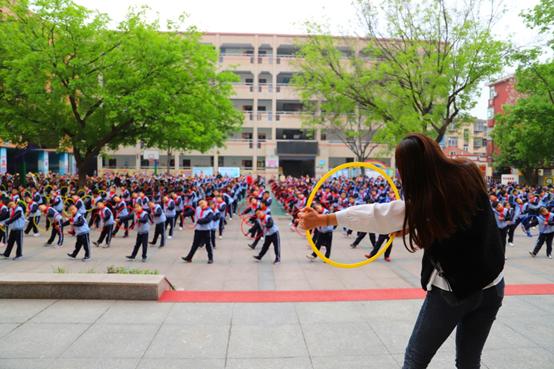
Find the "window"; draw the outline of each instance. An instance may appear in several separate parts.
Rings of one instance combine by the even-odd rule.
[[[218,159],[218,166],[223,167],[224,165],[224,158],[223,156],[219,156]]]
[[[191,160],[189,159],[183,159],[182,162],[182,166],[185,168],[190,168],[191,166]]]
[[[109,167],[112,168],[116,168],[117,166],[117,160],[114,158],[110,158],[108,164]]]
[[[252,168],[252,160],[242,160],[241,163],[241,165],[243,168],[250,169]]]
[[[494,111],[493,107],[489,107],[487,111],[487,119],[489,119],[489,120],[494,118]]]
[[[469,151],[469,149],[468,144],[464,144],[463,150],[467,152]]]
[[[149,165],[149,161],[144,159],[141,159],[141,167],[148,167]]]
[[[175,159],[173,158],[174,159],[170,159],[169,162],[171,164],[168,164],[172,167],[176,166],[175,165]]]
[[[469,129],[464,129],[463,133],[464,143],[465,144],[467,144],[469,141]]]
[[[496,91],[494,86],[491,86],[489,92],[489,99],[494,99],[497,95]]]
[[[327,139],[327,135],[326,131],[321,131],[320,135],[320,139],[323,141],[326,141]]]
[[[257,165],[258,169],[265,169],[265,158],[258,158],[257,161]]]
[[[455,147],[459,146],[458,145],[458,137],[454,136],[450,136],[448,139],[448,146]]]

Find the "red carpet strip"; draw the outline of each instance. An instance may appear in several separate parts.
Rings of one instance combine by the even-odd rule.
[[[398,289],[328,290],[286,291],[273,290],[269,291],[165,291],[160,298],[160,302],[216,303],[264,303],[287,302],[324,302],[347,301],[368,301],[391,300],[421,299],[425,296],[425,292],[418,288],[397,288]],[[508,285],[505,292],[507,296],[522,295],[554,295],[554,284],[525,284],[523,285]]]

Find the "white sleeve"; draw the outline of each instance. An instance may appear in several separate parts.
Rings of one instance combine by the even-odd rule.
[[[403,200],[397,200],[388,203],[368,204],[354,206],[347,208],[335,213],[338,225],[355,231],[366,232],[381,234],[387,234],[401,230],[403,224],[405,212],[405,205]]]

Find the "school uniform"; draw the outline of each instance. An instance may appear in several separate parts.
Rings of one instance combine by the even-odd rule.
[[[164,212],[162,208],[159,204],[156,204],[152,210],[152,214],[153,221],[155,225],[155,231],[153,240],[149,243],[153,245],[156,244],[159,236],[160,236],[160,243],[159,247],[164,247],[166,239],[165,231],[165,227],[166,217]]]
[[[217,207],[214,209],[212,209],[213,213],[212,221],[210,223],[210,238],[213,250],[214,249],[216,248],[216,232],[219,228],[219,224],[223,222],[221,218],[221,214]]]
[[[539,235],[534,249],[530,252],[532,256],[536,256],[542,247],[545,242],[546,244],[546,249],[547,257],[552,258],[552,247],[554,236],[554,214],[550,212],[544,216],[539,214],[537,218],[538,219]]]
[[[321,246],[326,248],[325,255],[326,258],[330,258],[332,245],[334,226],[323,226],[317,228],[317,237],[314,241],[317,250],[321,250]],[[326,215],[330,212],[325,208],[321,214]],[[313,252],[311,256],[315,258],[317,256],[315,252]]]
[[[176,214],[176,207],[175,202],[173,199],[169,199],[164,209],[165,216],[166,218],[165,227],[169,226],[169,238],[172,238],[175,224]]]
[[[129,227],[129,221],[133,219],[133,213],[129,211],[126,201],[120,201],[115,207],[116,212],[117,224],[113,235],[116,235],[123,224],[124,228],[124,237],[128,237]]]
[[[75,248],[73,252],[67,254],[69,257],[74,258],[76,257],[82,248],[84,248],[85,255],[83,259],[84,260],[90,259],[90,236],[89,238],[90,229],[86,220],[83,214],[76,213],[74,217],[73,222],[73,228],[75,232],[76,240]]]
[[[0,224],[5,224],[3,222],[8,219],[10,215],[9,209],[5,204],[1,204],[3,205],[0,205]],[[5,225],[4,227],[0,228],[0,242],[1,242],[5,244],[7,241],[7,228]]]
[[[99,238],[95,243],[96,246],[100,246],[105,239],[106,242],[106,247],[110,247],[112,237],[113,229],[115,222],[114,217],[112,211],[106,207],[99,211],[99,215],[102,221],[103,225]]]
[[[149,214],[143,210],[136,220],[137,226],[137,231],[136,242],[134,246],[133,250],[130,256],[126,257],[131,260],[135,258],[140,248],[142,247],[142,259],[144,262],[147,258],[148,240],[149,236],[150,222],[151,220]]]
[[[51,225],[51,234],[49,239],[45,243],[50,246],[58,235],[58,239],[57,246],[63,246],[64,236],[63,230],[64,224],[62,215],[58,211],[51,207],[46,211],[46,218]]]
[[[8,228],[9,232],[6,249],[3,254],[4,257],[9,257],[14,244],[17,244],[16,253],[14,260],[22,257],[23,239],[23,231],[25,223],[24,213],[21,207],[17,206],[10,211],[10,217],[4,223]]]
[[[509,222],[510,220],[508,210],[504,208],[501,212],[500,212],[495,209],[493,209],[493,211],[498,229],[499,229],[502,245],[505,249]]]
[[[266,215],[263,220],[258,219],[260,227],[263,231],[264,237],[264,242],[260,251],[259,255],[253,256],[257,260],[261,260],[268,250],[272,243],[274,247],[275,258],[274,263],[280,263],[280,245],[279,228],[270,215]]]
[[[191,262],[194,255],[198,248],[202,246],[206,247],[208,258],[208,263],[213,263],[213,252],[210,237],[210,224],[212,220],[213,216],[213,212],[211,208],[201,209],[199,206],[196,210],[196,216],[195,214],[196,222],[193,243],[189,252],[186,257],[182,257],[183,260],[187,262]]]
[[[32,201],[28,206],[28,223],[24,233],[28,235],[32,229],[34,237],[39,235],[38,227],[37,229],[37,224],[39,224],[40,220],[40,211],[38,208],[38,204],[34,201]]]
[[[219,237],[222,238],[224,228],[226,223],[225,220],[226,214],[228,214],[228,205],[224,202],[223,202],[218,205],[218,210],[220,214],[220,218],[218,230],[219,230]]]

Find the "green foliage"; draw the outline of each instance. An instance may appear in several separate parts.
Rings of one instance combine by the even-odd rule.
[[[498,166],[513,166],[519,168],[524,174],[529,182],[534,183],[536,179],[536,169],[554,166],[554,59],[542,60],[541,49],[535,49],[520,51],[515,57],[520,63],[515,76],[516,80],[516,90],[521,95],[514,106],[504,106],[505,112],[497,118],[499,122],[495,127],[492,134],[495,144],[499,149],[495,159]],[[543,0],[538,6],[524,16],[529,25],[542,31],[554,29],[554,2],[550,0]]]
[[[53,268],[53,273],[60,274],[65,274],[67,272],[65,268],[60,266],[56,266],[58,267]]]
[[[140,269],[123,267],[109,266],[107,268],[107,273],[110,274],[131,274],[152,275],[156,275],[160,274],[158,270]]]
[[[351,39],[339,40],[341,45],[351,43],[350,47],[354,52],[342,58],[322,27],[312,25],[310,30],[311,36],[300,50],[305,62],[300,64],[302,74],[306,75],[299,84],[304,100],[339,96],[349,102],[350,109],[361,111],[372,122],[382,122],[376,128],[378,132],[373,139],[395,145],[407,132],[423,132],[441,140],[448,126],[464,113],[475,107],[475,99],[481,83],[502,70],[510,44],[495,39],[490,31],[494,13],[484,19],[481,2],[474,0],[446,4],[446,0],[392,0],[384,2],[379,6],[368,0],[357,0],[358,13],[367,28],[367,38],[361,46]],[[380,28],[378,20],[385,20],[385,26]]]
[[[193,27],[179,32],[183,27],[182,20],[168,23],[169,32],[161,32],[157,21],[147,22],[145,8],[132,12],[113,31],[107,26],[110,20],[106,14],[94,13],[70,0],[23,0],[7,6],[13,14],[0,24],[1,55],[0,60],[0,117],[2,138],[18,143],[32,142],[43,146],[73,149],[82,180],[89,164],[106,148],[114,149],[121,145],[135,144],[138,139],[150,145],[161,145],[170,139],[173,148],[205,150],[214,145],[221,145],[227,135],[241,124],[242,115],[234,109],[230,101],[232,77],[227,73],[217,73],[217,53],[211,46],[200,43],[200,35]],[[0,5],[8,0],[0,0]]]

